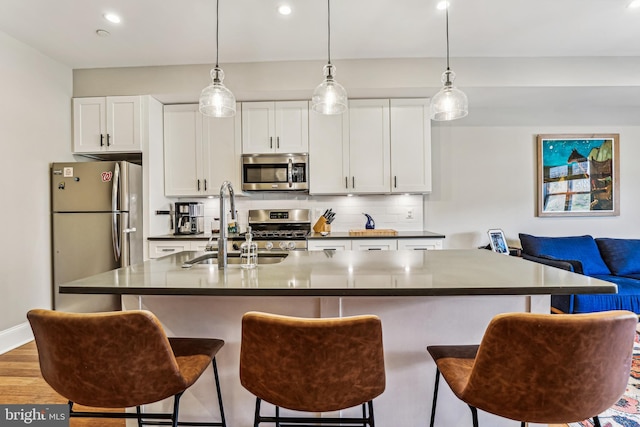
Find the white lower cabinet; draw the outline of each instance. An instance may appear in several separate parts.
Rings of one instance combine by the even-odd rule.
[[[153,259],[155,258],[159,258],[177,253],[184,251],[191,250],[191,242],[187,241],[149,241],[149,257]]]
[[[369,238],[363,239],[336,239],[330,238],[325,240],[312,239],[308,241],[308,250],[441,250],[443,247],[442,239],[432,238],[425,239],[415,238],[402,238],[380,239]]]
[[[386,251],[393,250],[397,250],[397,239],[358,239],[356,240],[352,240],[352,249],[355,250],[369,250],[367,251],[382,250]]]
[[[348,239],[329,239],[325,240],[308,240],[308,250],[314,251],[325,250],[341,251],[348,250],[352,250],[352,241]]]
[[[150,258],[157,258],[185,251],[196,251],[203,252],[209,240],[201,240],[190,240],[173,241],[169,240],[159,241],[148,241]],[[216,240],[213,245],[217,246]]]
[[[443,249],[443,243],[442,239],[433,238],[431,239],[398,239],[398,250],[439,250]]]

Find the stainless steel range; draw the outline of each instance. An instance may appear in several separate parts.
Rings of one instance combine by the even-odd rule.
[[[252,237],[258,246],[258,250],[307,250],[307,237],[310,233],[311,229],[311,215],[309,209],[286,209],[284,210],[249,210],[248,215],[248,225],[251,227]]]

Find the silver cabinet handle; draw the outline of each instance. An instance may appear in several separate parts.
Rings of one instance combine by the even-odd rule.
[[[200,191],[200,179],[197,179],[197,191]]]
[[[276,138],[277,144],[276,148],[279,149],[280,147],[280,145],[279,138],[280,140],[279,136]]]
[[[353,175],[352,180],[352,188],[356,189],[355,188],[355,178]]]
[[[164,248],[160,250],[163,252],[173,252],[176,250],[173,248]]]
[[[108,148],[111,144],[110,143],[110,134],[107,134],[107,144],[106,144]]]
[[[397,176],[394,176],[394,188],[397,188]]]
[[[273,148],[273,137],[269,137],[269,140],[270,148]]]
[[[204,179],[204,191],[207,191],[208,187],[207,189],[208,185],[207,187],[207,181],[208,180]]]
[[[345,177],[345,188],[348,189],[348,177]]]
[[[103,143],[104,137],[104,135],[102,134],[100,134],[100,146],[103,147],[104,145],[104,141]]]

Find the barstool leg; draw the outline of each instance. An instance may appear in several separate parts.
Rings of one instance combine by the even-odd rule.
[[[435,382],[433,399],[430,423],[430,427],[434,427],[435,415],[437,399],[438,390],[439,386],[440,372],[438,368],[437,367]]]
[[[474,407],[470,405],[469,406],[469,407],[472,413],[473,427],[478,427],[478,418],[477,409]]]
[[[601,424],[598,416],[594,416],[593,418],[594,424],[595,427],[601,427]]]
[[[136,410],[137,416],[138,427],[142,427],[143,426],[142,417],[141,407],[140,406],[136,406]]]
[[[259,427],[260,421],[260,410],[261,400],[260,398],[256,398],[255,412],[254,417],[254,427]]]
[[[369,413],[369,421],[370,427],[375,427],[375,421],[373,407],[373,402],[371,399],[368,403]]]
[[[181,395],[182,397],[183,392],[179,393],[174,396],[174,406],[172,416],[172,427],[176,427],[178,426],[179,406],[179,402]]]
[[[223,407],[223,403],[221,394],[221,390],[218,372],[216,360],[215,356],[212,360],[212,365],[213,367],[216,390],[218,398],[219,407],[222,427],[226,427],[226,421]]]

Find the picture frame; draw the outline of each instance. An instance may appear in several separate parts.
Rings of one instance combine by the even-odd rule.
[[[502,254],[509,255],[510,251],[505,237],[503,231],[500,229],[490,229],[487,233],[489,237],[490,247],[494,252]]]
[[[542,217],[598,216],[619,216],[619,134],[539,134],[537,138],[537,216]]]

